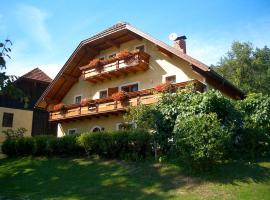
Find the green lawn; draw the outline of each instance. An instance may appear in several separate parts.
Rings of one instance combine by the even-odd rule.
[[[270,199],[270,159],[252,164],[241,162],[230,164],[218,168],[209,174],[200,174],[191,175],[177,165],[157,163],[151,161],[135,163],[114,160],[106,161],[97,159],[71,158],[33,158],[28,157],[14,159],[4,158],[0,159],[0,199],[55,199],[59,200],[78,199],[86,200],[99,199],[153,199],[157,200],[162,199],[231,199],[259,200]]]

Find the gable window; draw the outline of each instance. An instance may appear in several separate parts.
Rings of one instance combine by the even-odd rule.
[[[81,102],[82,96],[80,95],[76,96],[74,98],[74,103],[76,104],[80,104]]]
[[[145,46],[143,45],[138,45],[140,46],[136,46],[135,49],[136,50],[140,51],[145,52]]]
[[[167,76],[165,79],[166,82],[172,83],[176,83],[176,75],[171,75],[173,76]]]
[[[68,135],[72,135],[76,134],[77,130],[74,128],[70,129],[68,129]]]
[[[139,87],[138,88],[138,83],[134,83],[136,84],[124,85],[126,86],[121,86],[121,90],[127,92],[133,92],[138,91]]]
[[[13,125],[13,118],[14,114],[12,113],[8,113],[4,112],[3,115],[2,126],[5,127],[12,127]]]
[[[115,58],[116,57],[116,53],[112,54],[111,54],[107,57],[110,58]]]
[[[108,96],[107,91],[108,90],[103,90],[99,92],[99,98],[106,98]]]

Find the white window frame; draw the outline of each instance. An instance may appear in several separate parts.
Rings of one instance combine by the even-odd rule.
[[[108,54],[107,58],[108,58],[112,55],[115,54],[117,57],[117,53],[119,52],[114,51],[116,52],[113,52],[109,54]]]
[[[103,59],[101,58],[106,59],[106,55],[100,55],[96,57],[99,59]]]
[[[108,96],[108,88],[103,89],[97,91],[98,95],[97,93],[98,99],[100,99],[100,92],[102,91],[106,91],[107,93],[107,98]]]
[[[116,123],[116,130],[120,130],[119,127],[120,125],[124,123],[125,122],[120,122]],[[134,122],[130,122],[127,124],[131,124],[135,127],[133,128],[137,128],[137,124]]]
[[[118,91],[121,91],[121,87],[125,86],[130,85],[138,84],[138,91],[140,91],[140,84],[142,83],[138,82],[129,82],[131,83],[126,83],[118,86]]]
[[[77,94],[79,95],[74,95],[74,101],[73,101],[75,105],[76,101],[76,97],[79,97],[80,96],[82,101],[83,97],[83,95],[81,94]],[[79,101],[79,103],[80,103],[80,102]]]
[[[68,129],[67,135],[74,135],[72,134],[70,134],[70,131],[75,131],[75,133],[74,134],[77,134],[77,128],[72,128]]]
[[[99,128],[101,132],[103,128],[100,126],[97,125],[93,126],[90,130],[92,133],[95,128]]]
[[[162,75],[162,83],[166,83],[166,77],[175,76],[176,78],[176,84],[177,82],[177,78],[178,78],[177,74],[165,74],[167,75]]]
[[[134,48],[135,52],[137,49],[136,48],[140,46],[144,46],[144,52],[147,52],[145,43],[140,43],[142,44],[135,45]]]

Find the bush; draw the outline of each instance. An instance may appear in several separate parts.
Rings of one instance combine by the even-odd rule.
[[[143,130],[135,129],[135,130],[107,132],[97,132],[85,133],[79,136],[78,141],[80,145],[84,148],[88,156],[91,155],[98,155],[102,157],[111,158],[124,158],[136,160],[140,159],[145,158],[147,154],[151,151],[150,142],[151,137],[149,133]]]
[[[12,157],[17,155],[16,150],[16,140],[8,138],[9,139],[6,139],[3,143],[1,147],[2,149],[2,153],[6,154],[7,156]]]
[[[237,154],[242,156],[243,154],[254,159],[260,156],[264,156],[270,153],[270,98],[268,95],[256,94],[250,94],[243,100],[237,102],[237,109],[241,112],[243,121],[242,130],[240,133],[236,134],[235,139],[234,146]]]
[[[33,155],[35,151],[35,143],[34,138],[28,137],[22,137],[17,139],[16,140],[15,146],[16,150],[16,154],[19,155]]]
[[[206,169],[211,168],[214,164],[222,159],[225,153],[225,146],[228,141],[230,136],[227,130],[222,125],[218,119],[216,114],[211,113],[209,114],[202,114],[193,116],[189,116],[184,118],[178,117],[174,128],[175,142],[175,146],[177,154],[189,164],[192,168],[202,170]]]

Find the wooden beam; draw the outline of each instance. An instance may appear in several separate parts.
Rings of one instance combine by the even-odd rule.
[[[128,35],[134,39],[140,40],[140,42],[143,38],[140,36],[132,32],[128,32]]]
[[[120,44],[115,42],[116,41],[110,40],[112,39],[108,39],[107,38],[106,43],[114,47],[119,48],[120,48]]]
[[[63,78],[65,78],[65,80],[68,80],[73,82],[77,82],[78,81],[78,77],[73,76],[65,73],[62,74]]]
[[[99,50],[95,49],[94,47],[86,46],[87,53],[88,52],[92,54],[97,55],[100,53]]]
[[[161,47],[156,45],[159,51],[166,56],[170,57],[171,59],[173,55],[173,54],[165,49]]]

